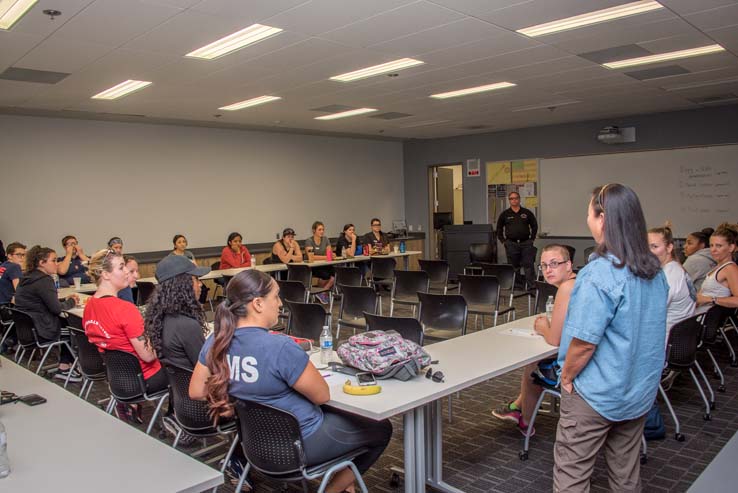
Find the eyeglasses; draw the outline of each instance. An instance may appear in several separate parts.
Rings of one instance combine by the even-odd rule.
[[[570,261],[568,260],[559,261],[555,260],[553,260],[549,263],[542,262],[540,263],[540,267],[543,271],[549,268],[554,269],[558,268],[558,266],[562,265]]]
[[[378,226],[376,227],[381,227],[381,223],[374,223],[370,225],[373,227]]]
[[[9,255],[19,257],[21,258],[25,258],[26,257],[26,253],[14,253]]]
[[[520,197],[518,196],[513,196],[509,197],[509,200],[520,200]]]

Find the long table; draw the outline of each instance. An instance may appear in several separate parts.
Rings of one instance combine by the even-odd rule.
[[[245,270],[254,269],[268,273],[287,270],[287,264],[277,263],[279,264],[263,264],[252,267],[240,268],[217,270],[213,270],[201,278],[202,280],[215,279],[225,276],[233,276]],[[368,262],[373,257],[369,256],[356,256],[349,258],[341,258],[337,260],[329,261],[320,260],[312,262],[302,262],[291,264],[294,265],[306,265],[312,267],[318,267],[351,263],[358,262]],[[404,261],[404,268],[408,269],[408,257],[415,255],[421,255],[423,251],[407,251],[402,253],[396,253],[392,252],[386,255],[380,255],[375,257],[382,258],[402,258]],[[156,277],[139,278],[139,282],[144,282],[157,283]]]
[[[218,471],[184,454],[117,419],[71,393],[0,356],[0,388],[21,395],[35,393],[47,398],[47,403],[31,407],[21,403],[0,405],[0,417],[6,429],[11,470],[9,477],[0,480],[0,490],[10,492],[29,492],[52,491],[60,493],[104,492],[109,493],[177,492],[192,493],[207,490],[223,483],[223,475]]]
[[[342,386],[348,376],[337,373],[326,378],[331,390],[330,406],[379,421],[402,413],[404,425],[404,446],[405,492],[425,493],[427,484],[437,490],[450,493],[461,493],[459,489],[453,487],[443,481],[443,457],[441,399],[476,384],[504,374],[541,359],[555,355],[559,349],[547,344],[541,336],[523,335],[521,329],[531,332],[535,316],[522,319],[424,347],[438,363],[433,369],[444,371],[445,381],[440,383],[421,377],[405,382],[393,379],[381,381],[382,389],[380,394],[369,396],[356,396],[343,393]]]

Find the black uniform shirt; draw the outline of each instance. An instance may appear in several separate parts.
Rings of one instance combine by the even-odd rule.
[[[504,242],[505,240],[522,241],[530,239],[535,239],[538,227],[537,221],[533,213],[528,209],[521,207],[517,213],[510,208],[507,209],[499,216],[497,224],[497,236],[500,241]]]

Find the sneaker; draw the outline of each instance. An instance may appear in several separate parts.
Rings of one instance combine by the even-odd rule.
[[[322,293],[317,293],[315,296],[318,300],[321,303],[325,305],[329,304],[330,300],[329,295],[324,292],[320,292]]]
[[[520,409],[511,409],[512,402],[503,404],[492,410],[492,415],[501,420],[505,421],[509,421],[518,424],[522,419],[522,415]]]
[[[82,381],[82,377],[80,373],[75,370],[66,369],[66,370],[59,369],[55,372],[54,377],[55,378],[67,381],[67,377],[69,377],[69,382],[73,382],[77,383]]]
[[[526,436],[528,431],[529,425],[524,424],[524,422],[522,416],[521,417],[517,424],[518,429],[523,436]],[[535,428],[530,426],[531,430],[530,436],[533,437],[535,434]]]
[[[662,374],[661,380],[661,384],[664,390],[665,391],[669,391],[671,388],[676,378],[679,374],[679,372],[674,370],[667,370],[665,369]]]

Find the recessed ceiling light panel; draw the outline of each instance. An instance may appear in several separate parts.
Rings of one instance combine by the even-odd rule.
[[[424,64],[422,61],[409,58],[404,58],[378,65],[373,66],[347,73],[338,75],[330,78],[330,80],[345,82],[355,81],[362,79],[387,73],[393,73],[400,70]]]
[[[517,30],[518,33],[531,37],[535,37],[563,31],[569,30],[631,16],[663,8],[661,4],[652,0],[644,0],[630,3],[558,20]]]
[[[611,62],[602,64],[602,66],[613,69],[642,65],[692,57],[716,53],[726,51],[723,47],[717,44],[707,46],[658,54]]]
[[[500,82],[491,84],[479,86],[448,92],[430,95],[431,98],[438,99],[444,99],[474,94],[484,92],[497,90],[516,86],[516,84],[509,82]]]
[[[91,97],[93,99],[110,100],[114,100],[130,94],[134,92],[142,89],[152,84],[153,83],[149,81],[127,80],[119,84],[97,94]]]
[[[378,109],[366,108],[360,108],[352,110],[316,117],[315,120],[331,120],[349,117],[364,114],[374,112]]]
[[[281,99],[281,97],[273,96],[268,96],[264,95],[266,96],[262,96],[239,102],[226,106],[217,109],[229,111],[234,111],[250,107],[256,106]]]
[[[36,4],[38,0],[0,0],[0,29],[4,30],[8,30],[16,23]]]
[[[253,25],[204,46],[185,55],[187,57],[211,60],[225,55],[273,36],[283,31],[281,28],[272,27],[258,24]]]

